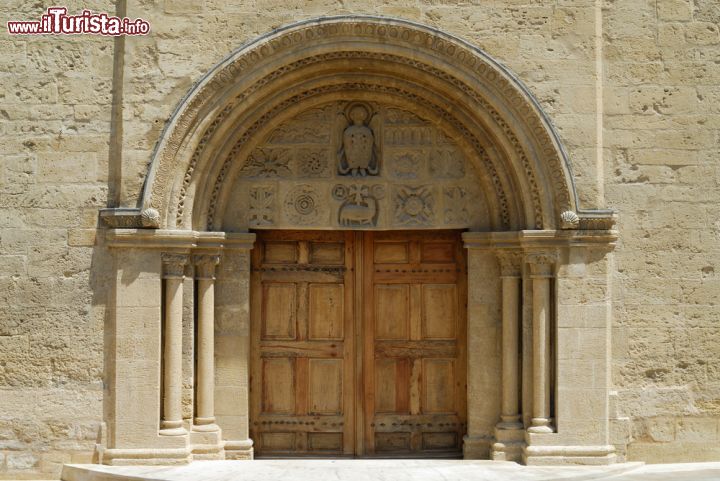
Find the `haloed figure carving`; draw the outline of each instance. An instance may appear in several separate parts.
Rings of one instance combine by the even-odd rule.
[[[353,177],[372,175],[377,175],[379,171],[378,159],[373,130],[368,126],[373,116],[368,105],[361,103],[353,103],[348,106],[345,114],[349,124],[343,131],[342,146],[339,152],[340,161],[338,172],[342,175],[349,175]]]

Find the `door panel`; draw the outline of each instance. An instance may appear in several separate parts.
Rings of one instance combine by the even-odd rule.
[[[252,323],[251,431],[259,455],[352,455],[354,451],[354,378],[353,305],[352,234],[338,233],[265,232],[258,235],[258,241],[253,251],[251,316]]]
[[[364,403],[365,454],[371,456],[411,457],[460,456],[462,437],[465,431],[466,382],[465,377],[465,262],[458,232],[391,233],[377,232],[365,234],[364,241],[363,291],[365,304],[373,307],[365,310],[363,361],[365,394]]]
[[[458,232],[380,233],[376,232],[260,232],[253,254],[252,283],[251,433],[258,456],[336,456],[343,455],[404,457],[459,456],[465,427],[465,263]]]

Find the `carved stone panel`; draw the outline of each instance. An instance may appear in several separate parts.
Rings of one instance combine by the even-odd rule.
[[[297,225],[316,225],[319,221],[325,217],[326,207],[321,195],[316,188],[309,184],[301,184],[289,190],[285,196],[283,206],[283,212],[285,217],[289,223]]]
[[[485,229],[488,224],[486,202],[473,166],[456,138],[437,121],[421,117],[409,110],[376,102],[352,99],[340,99],[302,112],[277,124],[264,139],[254,140],[243,157],[236,160],[243,165],[236,176],[223,218],[224,230],[236,230],[282,228],[357,229],[462,228]]]
[[[258,186],[250,189],[249,196],[249,215],[248,224],[254,227],[267,226],[273,225],[275,219],[276,201],[277,196],[275,190],[272,186]]]
[[[338,210],[338,224],[343,227],[372,227],[376,226],[380,209],[378,201],[384,197],[384,187],[381,185],[373,185],[371,186],[359,184],[348,185],[338,184],[333,189],[332,194],[335,199],[342,202]]]
[[[394,193],[394,221],[397,225],[404,226],[423,226],[432,224],[434,222],[435,206],[435,201],[432,188],[429,186],[409,187],[397,187]]]
[[[344,114],[346,125],[343,130],[339,158],[338,173],[344,176],[348,175],[354,177],[375,176],[379,174],[378,146],[375,139],[375,134],[370,124],[374,114],[369,104],[358,102],[347,105]]]

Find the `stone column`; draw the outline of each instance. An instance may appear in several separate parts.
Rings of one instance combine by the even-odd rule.
[[[163,277],[165,282],[164,321],[163,378],[163,414],[160,434],[168,436],[183,435],[187,433],[183,426],[182,415],[182,329],[184,269],[188,261],[188,255],[177,253],[162,253]]]
[[[519,408],[519,365],[520,289],[522,254],[516,251],[502,251],[498,253],[502,283],[502,393],[501,418],[495,429],[495,442],[492,448],[492,459],[501,460],[517,461],[521,458],[524,434]]]
[[[531,425],[527,431],[531,433],[550,433],[554,431],[551,425],[551,402],[550,398],[551,394],[550,365],[551,361],[550,342],[551,306],[551,284],[556,256],[550,253],[535,253],[529,255],[527,260],[530,266],[531,273],[533,301],[532,305],[533,371],[533,403]]]
[[[215,375],[214,360],[215,298],[214,293],[215,269],[219,262],[219,255],[207,254],[193,256],[196,269],[197,291],[197,354],[196,387],[196,414],[194,421],[193,430],[211,432],[219,429],[215,423],[214,406]]]

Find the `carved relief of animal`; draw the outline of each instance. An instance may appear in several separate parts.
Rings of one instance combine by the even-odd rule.
[[[339,222],[342,226],[359,225],[373,225],[377,210],[377,201],[371,197],[365,199],[363,204],[346,203],[340,210],[339,218]]]

